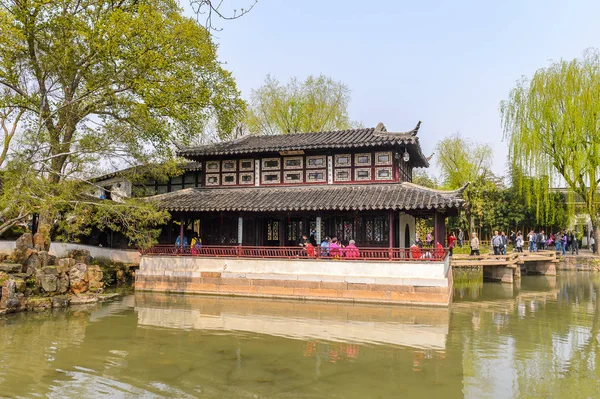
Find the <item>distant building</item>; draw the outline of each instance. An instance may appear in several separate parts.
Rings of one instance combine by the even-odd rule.
[[[575,230],[583,233],[583,245],[587,245],[593,229],[590,218],[585,209],[585,203],[580,195],[573,193],[569,188],[553,188],[552,191],[562,194],[568,205],[574,209],[574,214],[569,221],[569,225],[564,227],[570,230]]]
[[[180,166],[184,173],[178,176],[171,177],[164,181],[150,180],[142,184],[134,184],[127,178],[131,173],[144,168],[143,166],[134,167],[121,170],[114,172],[92,179],[92,182],[98,186],[91,194],[97,198],[110,199],[118,202],[121,198],[125,198],[135,196],[149,196],[158,194],[162,194],[187,188],[201,187],[201,164],[194,162],[189,162]]]

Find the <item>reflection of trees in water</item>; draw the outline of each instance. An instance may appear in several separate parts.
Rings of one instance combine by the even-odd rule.
[[[454,298],[460,300],[476,299],[476,298],[480,297],[483,289],[483,271],[480,269],[455,269],[451,272],[453,273],[454,291]]]
[[[450,330],[463,329],[462,339],[465,394],[475,396],[598,397],[600,370],[596,364],[599,353],[600,306],[598,299],[600,288],[600,276],[580,272],[559,275],[556,293],[521,291],[513,299],[473,303],[455,307]]]

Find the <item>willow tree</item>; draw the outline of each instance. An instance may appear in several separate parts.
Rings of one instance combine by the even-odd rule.
[[[466,184],[471,183],[464,193],[466,201],[465,212],[471,233],[475,228],[475,219],[476,215],[481,220],[486,210],[486,193],[491,189],[495,189],[490,168],[492,156],[492,151],[489,145],[474,143],[457,133],[440,141],[436,146],[436,161],[441,173],[441,181],[444,188],[451,190],[458,189]]]
[[[538,199],[545,200],[549,198],[549,188],[563,181],[571,191],[582,198],[594,229],[596,243],[599,239],[598,228],[600,205],[599,191],[600,176],[600,53],[596,50],[588,50],[581,59],[575,59],[571,61],[561,60],[535,72],[531,79],[523,78],[510,93],[509,99],[501,103],[501,109],[504,132],[509,144],[509,158],[514,168],[524,171],[527,176],[542,178],[546,184],[535,191]]]
[[[301,82],[296,78],[292,78],[286,85],[282,84],[276,79],[268,75],[263,86],[252,91],[248,113],[247,124],[248,130],[254,134],[282,134],[347,129],[352,126],[347,110],[350,97],[350,89],[344,84],[323,75],[317,77],[309,76],[305,81]]]

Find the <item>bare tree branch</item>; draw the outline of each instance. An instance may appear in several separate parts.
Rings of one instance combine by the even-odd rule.
[[[198,19],[203,15],[205,16],[205,26],[208,30],[217,31],[221,31],[223,28],[218,28],[213,25],[213,15],[216,15],[218,19],[227,20],[234,20],[240,18],[250,12],[255,7],[259,0],[254,0],[252,4],[247,8],[242,8],[239,10],[235,9],[231,12],[227,13],[222,10],[224,0],[219,0],[218,4],[213,0],[190,0],[190,4]]]

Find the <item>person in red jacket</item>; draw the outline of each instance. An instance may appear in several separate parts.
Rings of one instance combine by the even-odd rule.
[[[421,249],[418,245],[414,244],[410,247],[410,249],[411,257],[414,259],[418,259],[422,258],[422,253]]]
[[[308,242],[304,244],[305,249],[308,257],[314,258],[315,256],[315,249],[311,242]]]
[[[448,240],[449,256],[452,256],[453,254],[453,248],[455,247],[455,243],[457,239],[454,232],[453,232],[449,235]]]
[[[444,255],[444,249],[442,245],[438,242],[437,241],[434,252],[434,258],[438,258],[441,259]]]

